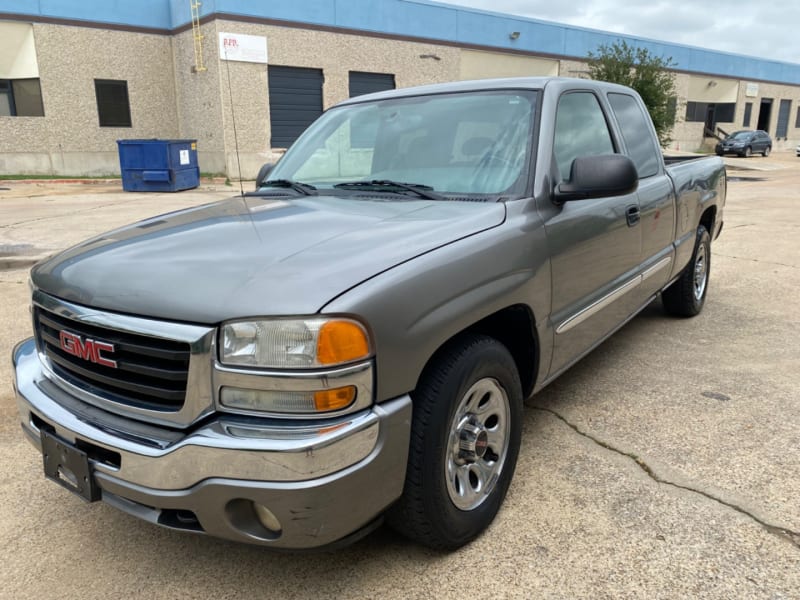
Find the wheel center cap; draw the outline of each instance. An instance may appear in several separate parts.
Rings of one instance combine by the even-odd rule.
[[[483,427],[475,423],[471,422],[464,425],[460,432],[459,443],[459,458],[466,463],[473,463],[484,456],[488,448],[488,433]]]

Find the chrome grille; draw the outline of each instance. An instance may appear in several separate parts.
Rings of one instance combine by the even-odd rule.
[[[188,343],[141,335],[77,321],[36,306],[34,310],[34,318],[38,347],[49,360],[54,373],[68,382],[88,392],[120,404],[147,410],[166,411],[179,411],[183,406],[186,397],[190,357],[191,351]],[[116,368],[87,360],[65,351],[60,342],[61,331],[88,339],[105,342],[114,345],[113,359],[116,363]]]

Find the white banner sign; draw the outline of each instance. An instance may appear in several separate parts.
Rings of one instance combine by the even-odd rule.
[[[746,97],[757,97],[759,92],[759,84],[755,83],[747,83],[745,93]]]
[[[267,64],[268,60],[267,45],[267,38],[262,36],[255,36],[243,34],[225,33],[219,32],[219,53],[222,60],[249,62]]]

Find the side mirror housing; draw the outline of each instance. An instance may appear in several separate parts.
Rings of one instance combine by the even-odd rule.
[[[264,182],[268,180],[269,175],[275,165],[274,163],[266,163],[260,169],[255,182],[255,188],[257,192],[262,186]]]
[[[634,163],[626,156],[618,154],[577,157],[571,165],[570,181],[559,184],[555,189],[554,199],[559,202],[624,195],[635,192],[638,186],[638,174]]]

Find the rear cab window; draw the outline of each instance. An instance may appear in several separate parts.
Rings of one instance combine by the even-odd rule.
[[[660,151],[655,142],[654,136],[648,118],[639,102],[632,95],[621,93],[608,93],[608,99],[618,125],[629,156],[635,165],[640,179],[646,178],[658,174],[661,161]]]

